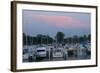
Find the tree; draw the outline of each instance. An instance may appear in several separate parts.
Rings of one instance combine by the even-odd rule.
[[[41,38],[41,43],[44,44],[48,44],[48,36],[46,35],[42,35]]]
[[[47,35],[47,44],[52,44],[54,40],[53,39],[53,38]]]
[[[88,41],[91,41],[91,34],[89,34],[88,37]]]
[[[23,33],[23,45],[26,45],[26,35],[27,34]]]
[[[85,35],[83,36],[84,42],[87,41],[87,36]]]
[[[27,45],[32,45],[32,37],[29,35],[27,35],[26,40]]]
[[[78,43],[79,41],[79,39],[77,35],[74,35],[73,38],[73,43]]]
[[[72,39],[74,38],[70,37],[68,39],[67,37],[68,43],[69,44],[71,44],[72,43]]]
[[[57,44],[58,43],[62,43],[64,39],[65,34],[62,32],[57,32],[56,37]]]
[[[79,38],[79,42],[81,43],[85,40],[84,39],[81,35]]]
[[[42,44],[42,36],[43,35],[39,34],[35,37],[37,37],[37,44]]]
[[[34,37],[33,35],[32,39],[32,43],[33,45],[37,44],[37,37]]]

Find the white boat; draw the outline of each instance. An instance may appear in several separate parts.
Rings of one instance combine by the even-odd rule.
[[[37,48],[36,49],[36,57],[46,57],[47,53],[46,48],[44,47],[39,47]]]
[[[24,54],[23,57],[24,60],[28,60],[29,56],[29,54]]]
[[[53,57],[63,57],[63,51],[60,49],[57,49],[53,50]]]

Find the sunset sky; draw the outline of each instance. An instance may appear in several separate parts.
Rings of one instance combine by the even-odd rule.
[[[90,13],[84,13],[68,12],[61,12],[45,11],[39,11],[27,10],[23,10],[22,16],[23,18],[22,17],[23,21],[23,32],[27,34],[28,35],[32,35],[34,36],[38,34],[49,35],[53,37],[57,34],[56,33],[60,31],[61,32],[65,33],[65,35],[69,37],[69,36],[78,35],[80,36],[86,34],[90,34],[91,30],[91,25],[90,21],[91,23],[90,19],[91,17]]]

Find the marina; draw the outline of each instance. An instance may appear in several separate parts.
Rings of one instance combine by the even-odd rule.
[[[23,51],[23,62],[35,62],[38,61],[36,62],[47,61],[55,61],[70,60],[78,60],[82,59],[80,60],[85,59],[90,59],[91,57],[91,48],[89,43],[87,44],[83,44],[85,45],[81,44],[77,43],[79,44],[69,44],[71,45],[66,44],[65,46],[56,46],[56,47],[53,45],[50,46],[46,45],[38,45],[24,46]]]

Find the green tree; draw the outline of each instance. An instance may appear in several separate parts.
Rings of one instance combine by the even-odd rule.
[[[43,35],[39,34],[35,37],[37,37],[37,44],[42,44],[42,36]]]
[[[26,45],[26,35],[27,34],[23,33],[23,45]]]
[[[81,35],[79,38],[79,41],[80,43],[84,41],[84,39]]]
[[[28,45],[32,45],[32,37],[29,35],[27,35],[26,40],[26,44]]]
[[[75,35],[73,37],[73,43],[78,43],[79,41],[78,37],[79,36]]]
[[[37,38],[33,36],[32,39],[32,45],[38,44],[37,43]]]
[[[87,41],[87,36],[85,34],[83,37],[84,41]]]
[[[91,41],[91,34],[89,34],[88,37],[88,41]]]
[[[47,42],[48,44],[52,44],[54,40],[53,39],[53,38],[47,35]]]
[[[57,44],[58,43],[62,43],[64,39],[65,34],[62,32],[57,32],[56,37]]]
[[[68,39],[68,43],[71,44],[73,39],[72,37],[68,37],[70,38],[66,38]]]

